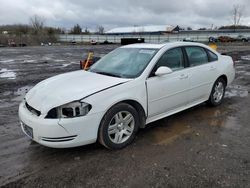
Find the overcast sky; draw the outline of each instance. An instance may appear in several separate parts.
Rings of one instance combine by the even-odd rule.
[[[0,25],[7,24],[28,24],[31,16],[37,15],[45,19],[46,25],[66,28],[68,29],[77,23],[82,27],[86,27],[94,29],[99,25],[104,26],[106,30],[116,27],[139,25],[178,25],[185,27],[190,26],[194,28],[206,27],[209,28],[212,24],[218,26],[232,24],[232,16],[231,12],[234,4],[238,4],[244,7],[243,14],[242,24],[250,25],[250,0],[175,0],[0,0]]]

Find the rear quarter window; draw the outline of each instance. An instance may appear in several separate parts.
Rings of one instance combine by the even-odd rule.
[[[200,47],[193,46],[191,47],[185,47],[186,52],[188,57],[190,67],[204,64],[209,62],[208,56],[207,53],[204,48]]]
[[[209,62],[213,62],[218,60],[218,56],[216,54],[209,50],[207,50],[208,55],[209,59]]]

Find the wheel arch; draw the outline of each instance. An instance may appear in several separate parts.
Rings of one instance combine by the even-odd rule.
[[[119,100],[121,101],[115,103],[107,109],[104,115],[108,112],[107,111],[117,105],[117,104],[124,103],[131,105],[139,114],[138,113],[140,123],[139,128],[145,128],[146,120],[146,113],[142,105],[137,101],[133,99],[127,99],[123,100]]]
[[[124,100],[118,103],[126,103],[132,106],[136,109],[137,112],[138,110],[140,120],[140,124],[139,127],[141,128],[145,128],[146,120],[146,113],[144,109],[140,103],[134,100]]]
[[[227,87],[228,81],[227,76],[223,74],[224,75],[219,76],[217,79],[217,80],[221,78],[225,81]]]

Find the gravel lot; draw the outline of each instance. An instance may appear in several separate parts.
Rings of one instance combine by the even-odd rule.
[[[81,46],[62,46],[15,48],[0,48],[0,187],[108,187],[244,187],[250,187],[250,98],[249,94],[250,88],[250,44],[231,44],[218,47],[219,52],[228,52],[236,61],[236,78],[232,85],[227,88],[226,97],[222,105],[215,108],[208,107],[204,104],[150,124],[147,128],[140,131],[132,145],[118,151],[109,151],[98,143],[82,147],[67,149],[52,149],[37,144],[29,140],[21,131],[18,118],[18,106],[24,95],[29,89],[40,81],[54,75],[79,69],[79,60],[86,56],[89,50],[93,50],[97,56],[102,56],[118,46],[113,45]]]

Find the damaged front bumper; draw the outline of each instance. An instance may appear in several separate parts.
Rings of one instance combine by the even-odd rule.
[[[42,115],[38,116],[29,111],[26,106],[24,100],[19,107],[19,116],[21,124],[22,131],[31,139],[40,144],[48,147],[57,148],[63,148],[74,147],[88,144],[96,142],[99,124],[101,120],[102,114],[100,113],[95,114],[88,116],[80,117],[76,118],[58,119],[47,119]]]

